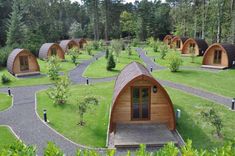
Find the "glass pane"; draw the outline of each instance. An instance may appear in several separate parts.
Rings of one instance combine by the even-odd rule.
[[[140,118],[139,109],[139,99],[140,97],[139,92],[139,88],[133,88],[133,96],[132,94],[133,98],[132,110],[133,108],[132,112],[133,110],[133,116],[131,117],[136,118]]]
[[[20,70],[23,71],[29,70],[28,61],[28,57],[26,56],[22,56],[18,57],[20,58]]]
[[[52,56],[56,56],[57,52],[56,48],[52,48],[51,50],[51,54]]]
[[[148,118],[149,116],[149,89],[147,88],[142,88],[142,92],[141,90],[142,94],[142,118]]]

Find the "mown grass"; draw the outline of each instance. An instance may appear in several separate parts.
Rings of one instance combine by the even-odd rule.
[[[161,59],[159,50],[158,52],[154,52],[153,49],[154,48],[150,48],[152,47],[146,45],[144,48],[145,51],[147,51],[147,56],[154,58],[155,58],[155,62],[160,65],[165,66],[167,66],[167,61],[165,59]],[[192,63],[192,58],[190,57],[182,57],[183,62],[182,66],[196,67],[200,67],[202,63],[202,58],[204,57],[198,57],[196,56],[194,60],[194,63]]]
[[[63,105],[54,105],[51,100],[47,97],[46,91],[39,92],[37,95],[38,102],[37,110],[40,116],[43,116],[42,110],[47,109],[48,118],[50,122],[50,126],[51,126],[64,135],[68,138],[78,143],[90,146],[97,147],[105,147],[106,141],[106,135],[108,124],[109,109],[111,102],[113,85],[113,81],[108,83],[103,83],[86,86],[87,85],[78,85],[72,86],[70,91],[71,95],[69,100],[67,104]],[[84,118],[86,122],[85,126],[78,125],[79,119],[77,104],[77,100],[80,100],[85,97],[90,95],[95,96],[99,101],[99,105],[94,107],[88,112],[86,114]]]
[[[222,95],[230,97],[235,97],[235,80],[234,82],[235,70],[233,69],[229,69],[231,70],[227,70],[216,73],[202,71],[192,70],[181,70],[178,72],[170,72],[169,70],[165,70],[156,72],[153,73],[154,77],[158,79],[167,80],[174,82],[183,84],[197,88],[198,88]]]
[[[4,126],[1,126],[0,124],[0,151],[5,147],[10,145],[17,141],[17,138],[13,135],[8,127]]]
[[[104,147],[105,145],[108,122],[109,109],[113,92],[113,88],[114,82],[108,82],[104,83],[100,83],[94,84],[90,86],[82,85],[73,86],[71,89],[71,95],[69,103],[61,106],[52,104],[52,102],[47,96],[46,91],[41,92],[37,94],[38,104],[37,110],[42,119],[42,110],[47,108],[48,112],[48,118],[50,121],[50,125],[54,128],[59,132],[77,143],[91,146],[96,147]],[[174,104],[175,109],[179,108],[182,112],[182,116],[177,122],[177,128],[184,139],[193,139],[193,146],[198,149],[203,148],[209,149],[213,147],[222,145],[225,141],[232,140],[235,136],[233,131],[235,128],[234,122],[235,118],[234,112],[231,111],[227,108],[221,105],[213,103],[204,99],[191,95],[185,93],[171,88],[166,88]],[[213,107],[219,112],[219,114],[222,118],[224,127],[223,130],[224,138],[220,139],[216,137],[211,133],[213,129],[210,125],[203,121],[200,114],[202,110],[207,110]],[[76,104],[76,100],[80,100],[87,95],[91,95],[95,96],[100,100],[100,104],[88,112],[85,116],[86,125],[83,127],[77,125],[79,119]]]
[[[106,70],[107,60],[105,57],[100,58],[99,60],[95,62],[88,66],[88,67],[83,74],[83,76],[93,78],[111,77],[119,74],[122,69],[128,64],[134,61],[138,62],[143,63],[142,61],[134,50],[133,51],[131,56],[128,56],[128,53],[124,51],[122,52],[118,58],[116,58],[116,68],[111,71]]]
[[[8,94],[0,93],[0,100],[1,98],[0,103],[0,111],[3,111],[10,107],[12,103],[12,97],[7,95]]]

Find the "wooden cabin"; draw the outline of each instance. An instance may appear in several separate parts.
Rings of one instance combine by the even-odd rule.
[[[69,49],[75,48],[79,49],[79,44],[74,40],[63,40],[60,42],[60,46],[66,54],[66,51],[67,53]]]
[[[47,59],[51,56],[56,56],[61,59],[63,59],[61,60],[65,59],[65,55],[63,50],[60,46],[59,44],[55,43],[46,43],[42,45],[39,51],[39,58],[42,59]]]
[[[110,114],[109,128],[109,140],[114,140],[114,147],[123,146],[133,146],[138,144],[136,143],[153,144],[158,144],[158,141],[162,139],[162,143],[167,140],[168,141],[175,141],[170,139],[164,139],[164,137],[164,135],[161,136],[158,132],[164,129],[162,133],[171,135],[171,130],[175,130],[176,127],[175,116],[172,102],[168,94],[161,84],[156,80],[142,64],[136,62],[132,62],[123,69],[117,78],[115,83],[113,99]],[[155,136],[151,136],[150,137],[148,133],[140,132],[144,129],[142,128],[151,129]],[[135,140],[135,137],[141,137],[139,133],[147,138],[151,139],[141,142],[142,138],[139,138],[139,141]],[[163,137],[159,140],[154,137],[162,137]],[[132,132],[132,134],[127,134],[128,132]],[[113,144],[109,142],[108,145]],[[134,136],[135,133],[138,136]],[[127,138],[123,136],[127,135]],[[116,139],[110,139],[112,137]],[[157,126],[162,125],[159,127]]]
[[[173,48],[174,46],[176,49],[181,51],[185,42],[188,38],[187,37],[183,37],[176,36],[172,39],[172,43],[171,43]]]
[[[24,76],[40,74],[40,68],[36,58],[32,53],[25,49],[14,49],[8,57],[7,64],[7,68],[9,72],[13,75],[18,76]]]
[[[190,55],[190,51],[191,47],[195,52],[195,55],[198,56],[203,56],[203,55],[207,49],[208,47],[208,45],[206,41],[202,39],[196,39],[190,38],[186,40],[183,46],[182,50],[182,54],[185,56],[189,56]]]
[[[230,44],[226,44],[214,43],[207,49],[203,57],[202,67],[207,68],[223,69],[230,68],[235,66],[235,45]]]
[[[80,49],[83,49],[85,44],[87,44],[87,40],[83,38],[78,38],[80,39],[75,39],[75,40],[79,46]]]
[[[163,40],[163,42],[169,46],[170,47],[171,47],[172,39],[175,37],[172,35],[166,35]]]

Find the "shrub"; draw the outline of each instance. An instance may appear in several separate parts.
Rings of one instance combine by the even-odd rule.
[[[55,80],[59,79],[59,74],[60,66],[59,62],[60,62],[58,58],[55,56],[51,56],[48,60],[48,74],[51,80]]]
[[[90,43],[89,43],[87,44],[86,45],[86,50],[88,54],[88,55],[92,55],[92,48],[93,50],[92,46],[94,46]]]
[[[22,141],[18,141],[12,144],[7,147],[6,147],[2,150],[0,150],[0,156],[36,156],[36,147],[32,146],[29,146],[25,145]]]
[[[131,56],[132,54],[132,50],[130,45],[128,44],[127,48],[128,56]]]
[[[99,48],[102,48],[102,50],[105,46],[106,45],[104,40],[100,40],[99,43]]]
[[[206,112],[204,111],[201,112],[202,118],[207,122],[212,125],[215,129],[216,133],[218,137],[222,137],[222,133],[221,133],[223,126],[221,117],[219,115],[214,108],[211,108],[210,110]]]
[[[109,72],[110,71],[114,68],[116,67],[116,63],[115,62],[112,54],[111,53],[108,59],[106,68]]]
[[[49,142],[47,146],[44,150],[44,156],[64,156],[64,155],[61,149],[54,144],[55,143]]]
[[[154,42],[153,45],[153,50],[154,52],[158,52],[158,46],[159,46],[157,42]]]
[[[69,90],[69,86],[70,82],[68,77],[66,76],[67,77],[63,77],[55,83],[55,87],[54,88],[50,88],[50,89],[47,93],[50,99],[52,99],[54,104],[64,104],[66,103],[69,96],[68,94]]]
[[[108,59],[109,55],[109,48],[106,49],[105,58]]]
[[[168,47],[166,45],[162,45],[160,52],[160,57],[161,59],[165,59],[165,57],[168,51]]]
[[[180,54],[175,51],[173,52],[171,52],[167,53],[166,58],[168,66],[172,73],[173,72],[177,72],[179,70],[180,64],[181,66],[183,62],[181,57]]]
[[[10,78],[8,78],[4,73],[1,77],[1,80],[2,84],[5,84],[10,82],[11,81]]]
[[[137,47],[140,41],[138,40],[140,39],[134,38],[132,41],[132,45],[135,47]]]
[[[147,39],[147,44],[151,47],[153,47],[155,43],[155,41],[153,37],[151,37]]]
[[[98,50],[99,49],[99,45],[100,45],[99,41],[93,41],[92,44],[94,50]]]
[[[79,50],[76,48],[72,48],[71,50],[70,48],[68,52],[71,58],[72,63],[76,66],[78,65],[77,59],[78,59],[79,54]]]

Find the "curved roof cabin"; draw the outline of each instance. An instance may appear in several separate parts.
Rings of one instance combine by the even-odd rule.
[[[25,49],[14,49],[8,57],[7,64],[7,68],[9,72],[13,75],[18,76],[22,76],[33,75],[40,74],[40,68],[36,58],[32,53]]]
[[[65,59],[64,52],[62,48],[61,48],[59,44],[55,43],[46,43],[42,45],[39,51],[39,58],[43,59],[47,59],[51,56],[56,56],[61,59]]]
[[[175,130],[176,127],[175,116],[172,102],[167,92],[161,85],[149,72],[142,64],[136,62],[132,62],[123,69],[117,78],[115,84],[113,98],[110,115],[109,128],[109,139],[113,133],[114,137],[114,146],[136,145],[138,139],[139,139],[139,143],[150,144],[151,140],[156,144],[160,143],[155,141],[156,137],[160,137],[162,141],[175,141],[171,138],[172,137],[168,138],[164,135],[160,136],[161,135],[157,133],[162,133],[171,135],[171,130]],[[139,133],[148,140],[143,140],[139,138],[132,143],[134,137],[142,137],[137,134]],[[146,128],[153,131],[147,133],[141,131]],[[153,132],[155,136],[150,136]],[[130,131],[132,134],[128,135]],[[134,136],[135,133],[138,136]]]
[[[175,36],[172,40],[172,47],[173,45],[176,49],[181,51],[185,42],[188,38],[187,37],[183,37]]]
[[[230,44],[226,44],[214,43],[208,48],[203,57],[202,67],[209,68],[223,69],[233,67],[235,66],[235,45]]]
[[[166,35],[163,40],[163,42],[169,46],[170,48],[172,41],[172,39],[175,37],[173,35]]]
[[[78,43],[74,40],[62,40],[60,43],[60,45],[64,52],[68,52],[69,49],[75,48],[79,49],[79,47]]]
[[[80,49],[84,48],[84,45],[87,44],[87,40],[83,38],[78,38],[80,39],[75,39],[75,40],[79,46]]]
[[[207,49],[208,47],[208,45],[205,40],[201,39],[196,39],[190,38],[186,40],[183,46],[182,50],[182,54],[186,56],[189,55],[190,55],[190,48],[193,48],[195,51],[195,55],[198,56],[203,56],[203,55]]]

